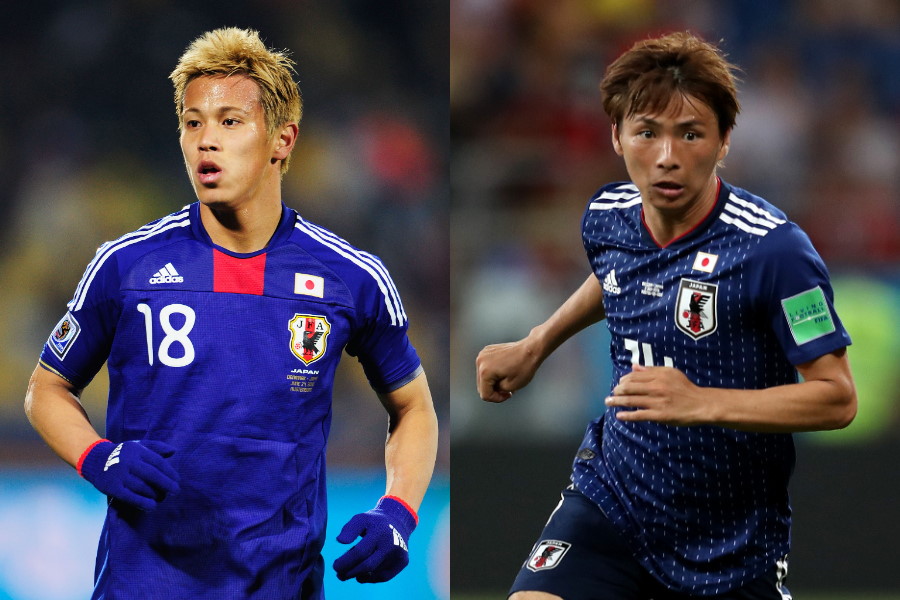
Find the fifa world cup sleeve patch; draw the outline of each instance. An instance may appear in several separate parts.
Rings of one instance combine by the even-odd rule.
[[[66,313],[66,315],[61,319],[52,333],[48,341],[49,346],[53,352],[60,360],[64,359],[66,355],[81,331],[80,325],[71,313]]]
[[[781,301],[784,314],[791,332],[797,345],[802,345],[831,333],[835,331],[835,325],[823,291],[819,286],[785,299]]]

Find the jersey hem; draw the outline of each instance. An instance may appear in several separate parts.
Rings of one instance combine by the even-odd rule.
[[[81,388],[76,383],[72,378],[65,375],[42,359],[40,359],[38,364],[46,370],[62,378],[71,384]]]
[[[372,385],[372,389],[377,393],[381,394],[393,392],[411,382],[424,372],[424,367],[420,364],[415,370],[405,377],[384,386],[378,386]]]

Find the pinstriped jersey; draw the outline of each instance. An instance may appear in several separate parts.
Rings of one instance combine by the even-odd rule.
[[[592,269],[601,282],[613,367],[613,387],[635,364],[678,367],[697,386],[739,389],[761,389],[799,381],[795,366],[849,345],[851,340],[835,313],[828,272],[806,235],[779,210],[764,200],[720,180],[716,203],[709,214],[692,230],[664,247],[657,246],[643,222],[641,196],[633,183],[614,183],[601,188],[590,202],[583,219],[583,241]],[[626,423],[614,418],[619,408],[610,408],[590,425],[573,467],[572,480],[576,487],[600,506],[630,544],[638,560],[663,584],[680,593],[715,595],[746,584],[772,570],[789,549],[791,515],[787,487],[794,463],[794,445],[790,434],[760,434],[709,426],[677,427],[648,422]]]
[[[64,316],[42,350],[41,363],[79,387],[86,385],[106,360],[110,379],[106,435],[112,440],[152,439],[166,442],[178,449],[171,460],[181,479],[181,491],[148,513],[111,500],[99,548],[94,598],[320,598],[326,513],[325,450],[332,415],[331,400],[334,372],[344,350],[359,359],[373,388],[380,393],[397,389],[417,376],[422,366],[407,336],[407,317],[394,284],[382,262],[283,206],[281,220],[266,249],[250,254],[236,254],[213,244],[201,223],[198,202],[100,247],[80,282]]]

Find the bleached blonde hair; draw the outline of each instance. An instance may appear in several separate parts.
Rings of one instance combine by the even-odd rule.
[[[298,86],[293,77],[295,63],[283,52],[267,48],[256,30],[231,27],[218,29],[204,33],[190,44],[169,76],[175,87],[175,106],[179,121],[179,130],[183,126],[182,117],[186,87],[194,79],[201,76],[228,76],[236,74],[245,75],[257,83],[268,136],[272,136],[284,125],[291,122],[299,123],[302,117],[302,97]],[[282,161],[281,168],[282,175],[288,170],[290,155]]]

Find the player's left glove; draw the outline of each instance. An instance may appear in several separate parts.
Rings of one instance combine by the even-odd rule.
[[[343,528],[337,538],[338,543],[349,544],[359,536],[363,539],[335,561],[333,565],[339,579],[344,581],[354,578],[360,583],[374,583],[388,581],[398,574],[409,562],[407,542],[418,521],[416,514],[407,504],[398,498],[390,496],[383,496],[374,509],[355,515]]]

